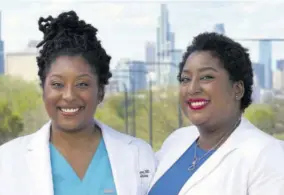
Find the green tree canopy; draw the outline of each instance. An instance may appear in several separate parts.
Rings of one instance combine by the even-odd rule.
[[[42,126],[44,122],[48,119],[43,105],[42,98],[41,90],[37,83],[31,82],[27,82],[18,78],[7,76],[2,75],[0,78],[0,92],[1,112],[5,117],[0,119],[0,123],[1,135],[2,139],[8,139],[9,136],[15,136],[24,135],[35,131]]]
[[[268,133],[272,134],[274,133],[275,119],[275,112],[274,114],[273,109],[270,105],[266,104],[254,104],[247,108],[244,115],[249,121],[262,130]]]
[[[7,102],[3,100],[0,100],[0,122],[1,120],[0,127],[0,144],[4,143],[4,142],[9,140],[19,135],[19,133],[23,131],[24,126],[23,121],[21,117],[18,113],[12,111],[9,107]]]

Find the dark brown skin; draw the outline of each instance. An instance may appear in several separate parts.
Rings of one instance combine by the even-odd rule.
[[[195,51],[188,58],[181,74],[180,97],[181,106],[185,114],[192,123],[198,127],[200,134],[198,142],[201,148],[208,150],[216,145],[223,135],[227,134],[227,137],[235,124],[241,116],[240,101],[243,96],[244,92],[243,82],[233,82],[229,80],[229,75],[218,58],[211,55],[210,51]],[[188,100],[191,98],[196,99],[205,99],[209,101],[208,105],[204,108],[200,110],[193,110],[189,108]]]
[[[43,90],[43,98],[47,112],[52,122],[50,141],[65,158],[69,163],[77,174],[80,179],[83,179],[86,172],[101,139],[101,132],[99,128],[95,127],[94,118],[94,114],[98,105],[102,101],[103,91],[100,86],[99,88],[98,79],[91,69],[89,64],[80,56],[59,56],[51,65],[51,67],[47,75]],[[61,111],[60,108],[80,108],[76,115],[68,116]]]

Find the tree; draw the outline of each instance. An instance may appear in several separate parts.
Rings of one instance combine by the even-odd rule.
[[[38,106],[34,109],[28,111],[23,114],[23,117],[24,129],[20,134],[21,136],[33,133],[37,130],[42,127],[42,125],[46,123],[49,119],[49,118],[45,110],[45,108],[43,104],[38,104]]]
[[[104,105],[99,106],[96,112],[95,117],[98,120],[115,129],[122,132],[125,132],[124,123],[123,119],[122,118],[118,116],[117,111],[113,105],[110,105],[106,103],[102,104]]]
[[[21,121],[22,126],[17,126],[15,122],[15,126],[12,128],[20,128],[12,130],[18,133],[10,133],[9,136],[13,136],[25,135],[33,132],[37,130],[48,118],[45,111],[43,106],[42,95],[41,90],[37,84],[32,82],[27,82],[23,80],[14,77],[8,76],[0,76],[0,95],[2,102],[2,109],[6,108],[5,112],[11,112],[13,116],[11,120],[17,120]],[[2,124],[2,118],[0,122]]]
[[[14,77],[6,76],[0,76],[0,86],[1,98],[5,99],[8,103],[12,110],[16,110],[19,114],[23,114],[28,111],[37,108],[38,105],[42,104],[42,98],[40,88],[35,84],[37,83],[29,82]]]
[[[275,114],[275,129],[276,133],[281,134],[283,134],[284,136],[284,116],[283,118],[284,114],[284,100],[282,99],[276,99],[276,97],[271,105]]]
[[[153,127],[152,125],[153,133],[153,139],[154,149],[158,149],[167,136],[171,133],[178,128],[178,114],[177,109],[178,107],[177,94],[171,90],[168,91],[165,90],[161,91],[153,91],[152,113],[153,119],[152,117]],[[100,107],[97,112],[96,117],[108,125],[115,129],[125,131],[125,100],[123,94],[109,97],[105,100],[103,106]],[[135,107],[136,136],[145,140],[149,142],[149,99],[148,92],[141,91],[135,93]],[[132,98],[132,94],[129,94],[128,107],[128,112],[129,130],[131,131],[132,126],[133,122],[132,111],[133,105]],[[184,116],[183,121],[187,120]]]
[[[0,144],[2,144],[7,141],[19,135],[19,133],[23,131],[24,125],[22,119],[19,114],[16,113],[12,111],[9,107],[7,102],[1,99],[0,102]]]
[[[247,108],[244,115],[249,121],[262,130],[270,134],[272,134],[274,133],[275,121],[275,114],[271,106],[266,104],[254,104]]]

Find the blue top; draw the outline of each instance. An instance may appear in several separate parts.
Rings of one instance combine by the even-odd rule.
[[[89,166],[83,179],[81,180],[74,171],[71,166],[66,160],[54,146],[53,144],[50,144],[50,152],[52,172],[53,181],[54,195],[102,195],[106,194],[111,195],[116,195],[116,190],[110,163],[104,141],[101,138],[98,148],[91,161]]]
[[[201,165],[214,153],[214,150],[213,150],[209,152],[204,150],[197,146],[197,142],[195,141],[184,153],[168,170],[154,185],[150,191],[148,195],[178,195],[180,191],[184,185]],[[199,160],[198,159],[196,166],[192,169],[188,169],[191,167],[195,154],[195,147],[196,149],[196,155]],[[201,159],[199,159],[203,156],[205,156]]]

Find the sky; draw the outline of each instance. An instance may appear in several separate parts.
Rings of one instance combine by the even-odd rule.
[[[94,25],[98,30],[99,37],[103,46],[112,57],[112,67],[122,58],[127,58],[139,60],[145,60],[145,43],[148,41],[155,41],[156,35],[156,29],[160,12],[160,3],[166,3],[168,7],[171,30],[175,32],[176,36],[176,48],[185,50],[187,46],[196,34],[206,31],[212,31],[215,23],[225,23],[226,35],[235,39],[242,38],[284,38],[284,19],[283,15],[284,5],[284,1],[248,1],[235,1],[231,0],[223,1],[205,1],[201,0],[197,1],[158,1],[149,0],[139,1],[125,1],[113,0],[111,1],[93,0],[10,0],[0,0],[0,8],[2,12],[2,38],[5,42],[5,52],[10,52],[25,51],[29,40],[42,40],[42,35],[38,29],[37,22],[40,16],[45,17],[49,15],[56,16],[63,11],[73,10],[77,12],[80,18]],[[250,50],[252,61],[258,61],[258,43],[254,42],[240,42]],[[273,43],[273,59],[284,58],[284,42]]]

